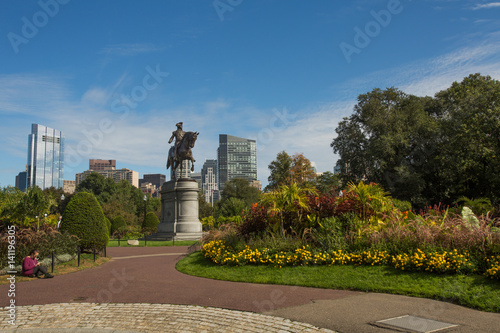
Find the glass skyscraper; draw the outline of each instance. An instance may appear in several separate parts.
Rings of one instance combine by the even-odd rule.
[[[257,180],[257,165],[256,142],[255,140],[241,138],[225,134],[219,134],[218,162],[219,190],[222,190],[225,182],[237,178],[242,178],[251,181]]]
[[[32,133],[29,135],[28,148],[27,186],[37,186],[43,189],[52,187],[59,188],[63,188],[64,153],[64,137],[63,132],[38,124],[32,124]]]

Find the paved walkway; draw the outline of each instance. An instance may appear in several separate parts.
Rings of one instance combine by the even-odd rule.
[[[450,330],[458,332],[500,332],[500,314],[480,312],[451,304],[425,299],[383,294],[287,286],[242,283],[213,280],[185,275],[175,270],[175,263],[188,251],[188,247],[164,247],[160,248],[109,248],[108,253],[114,260],[96,268],[75,273],[57,276],[53,279],[16,283],[16,330],[25,332],[31,328],[47,328],[47,332],[54,332],[63,328],[75,332],[83,332],[91,328],[109,332],[151,332],[155,331],[166,332],[307,332],[332,330],[342,332],[394,332],[374,325],[375,321],[406,315],[411,315],[448,322],[459,326]],[[5,319],[1,321],[0,330],[12,329]],[[0,295],[7,295],[9,285],[0,285]],[[0,306],[7,306],[8,298],[1,296]]]
[[[23,332],[27,329],[39,330],[43,328],[52,333],[55,329],[79,332],[101,330],[105,332],[229,332],[333,332],[326,329],[319,329],[309,324],[294,322],[286,319],[253,313],[208,307],[162,304],[132,303],[106,303],[102,304],[90,303],[57,303],[59,304],[25,306],[18,308],[17,331]]]

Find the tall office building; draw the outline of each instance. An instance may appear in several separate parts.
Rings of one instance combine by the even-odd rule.
[[[256,141],[237,137],[225,134],[219,134],[219,147],[217,151],[218,157],[218,168],[219,190],[223,190],[224,183],[235,178],[241,178],[249,180],[251,182],[257,179],[257,168],[256,145]]]
[[[215,202],[219,199],[218,187],[217,166],[217,160],[209,159],[204,162],[201,172],[201,180],[203,193],[206,202],[213,204]]]
[[[166,175],[162,174],[144,174],[142,179],[139,179],[139,188],[142,184],[146,183],[150,183],[155,186],[158,190],[162,188],[163,183],[165,183],[166,179]]]
[[[58,188],[63,188],[64,154],[64,137],[63,132],[44,126],[37,124],[32,124],[32,131],[29,136],[28,149],[27,184],[28,187],[36,185],[42,189],[53,187]]]
[[[27,182],[26,184],[27,178],[27,171],[22,171],[16,176],[15,181],[15,187],[22,191],[25,191],[27,188]]]

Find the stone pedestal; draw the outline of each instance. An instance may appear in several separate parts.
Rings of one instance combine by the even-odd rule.
[[[157,233],[150,236],[148,239],[173,239],[175,236],[175,240],[199,240],[202,236],[202,225],[199,220],[198,210],[198,193],[199,189],[196,181],[189,178],[187,179],[172,180],[164,183],[161,189],[161,218]]]

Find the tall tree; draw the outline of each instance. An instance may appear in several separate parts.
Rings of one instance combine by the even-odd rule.
[[[328,171],[327,171],[316,177],[315,182],[316,188],[319,192],[324,193],[329,193],[333,190],[337,190],[341,188],[341,183],[338,175]]]
[[[436,94],[434,98],[408,95],[394,88],[384,90],[376,89],[369,93],[360,95],[353,114],[341,122],[336,130],[337,136],[331,143],[334,152],[341,156],[337,163],[341,169],[342,182],[366,180],[378,183],[390,191],[395,198],[411,201],[414,206],[421,207],[425,204],[440,202],[451,204],[462,196],[475,198],[488,196],[494,203],[499,203],[500,183],[500,139],[500,82],[474,73],[459,83],[454,82],[451,87]]]
[[[254,203],[258,202],[261,195],[261,192],[255,187],[250,186],[248,180],[240,178],[235,178],[225,183],[223,190],[221,194],[221,202],[230,198],[235,198],[243,200],[246,206],[249,206]]]
[[[441,181],[440,192],[436,196],[436,200],[447,202],[452,202],[463,196],[472,198],[487,197],[498,204],[500,200],[500,81],[494,80],[490,77],[477,74],[471,74],[460,82],[454,82],[451,87],[436,94],[435,98],[438,106],[440,119],[441,139],[439,143],[436,158],[438,162],[434,171]]]
[[[309,159],[308,159],[301,153],[297,153],[292,156],[292,164],[290,170],[291,182],[296,182],[299,186],[305,183],[310,182],[314,180],[316,176],[316,174]]]
[[[270,175],[268,178],[269,184],[266,186],[265,191],[271,191],[277,189],[280,185],[289,184],[291,179],[291,175],[290,171],[292,166],[292,158],[284,151],[280,151],[277,155],[276,159],[269,164],[268,168],[270,171]]]
[[[375,182],[390,190],[398,198],[420,204],[424,204],[423,192],[425,191],[425,182],[420,171],[427,160],[431,159],[433,154],[432,144],[437,128],[437,123],[426,111],[426,100],[418,97],[406,94],[395,88],[389,88],[385,90],[375,89],[369,93],[360,95],[352,115],[341,122],[336,130],[338,136],[330,143],[335,153],[339,154],[340,158],[337,164],[341,170],[341,177],[344,184],[350,181],[357,183],[362,180]]]

